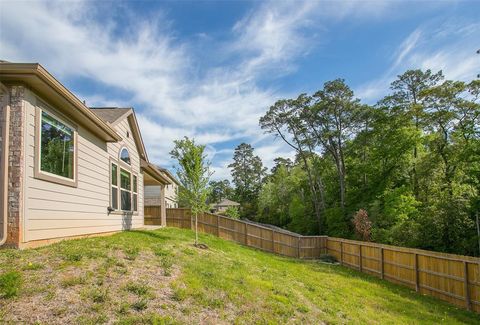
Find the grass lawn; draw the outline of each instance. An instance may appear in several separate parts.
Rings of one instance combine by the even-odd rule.
[[[200,235],[201,242],[209,246],[208,251],[192,247],[194,233],[188,230],[167,228],[154,231],[131,231],[110,236],[68,241],[33,250],[0,250],[0,323],[27,323],[50,324],[81,323],[86,324],[109,323],[132,324],[209,324],[236,323],[283,324],[287,323],[322,324],[366,323],[371,324],[480,324],[480,316],[460,309],[432,298],[419,295],[410,290],[343,267],[281,257],[248,248],[208,235]]]

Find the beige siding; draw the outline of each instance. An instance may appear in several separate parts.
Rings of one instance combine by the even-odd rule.
[[[160,195],[161,191],[161,186],[145,186],[145,199],[148,204],[153,206],[157,205],[161,205]],[[177,190],[178,186],[175,184],[165,185],[165,198],[166,208],[174,208],[178,207]]]
[[[165,198],[169,203],[173,203],[172,204],[177,202],[177,193],[178,185],[174,183],[166,186],[165,187]]]
[[[133,139],[127,139],[121,144],[105,143],[82,127],[78,125],[78,187],[71,187],[34,178],[35,105],[37,101],[35,95],[29,91],[26,98],[26,152],[25,171],[26,175],[25,194],[25,205],[24,241],[29,241],[123,230],[129,223],[134,229],[143,226],[143,178],[140,172],[140,167],[138,155]],[[120,214],[107,214],[107,208],[110,204],[110,158],[118,160],[118,150],[123,146],[127,147],[132,157],[132,171],[138,175],[139,214],[131,216],[131,220]],[[123,138],[127,130],[131,133],[128,124],[126,120],[118,125],[119,132]]]

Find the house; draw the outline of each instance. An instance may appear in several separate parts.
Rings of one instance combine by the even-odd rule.
[[[161,186],[149,186],[145,188],[145,206],[162,206],[162,201],[166,208],[178,208],[178,188],[180,184],[170,171],[166,169],[159,166],[155,166],[164,176],[170,183],[164,187],[165,192],[165,196],[163,201],[160,200],[159,195],[161,191]]]
[[[236,207],[237,209],[240,205],[240,203],[235,202],[228,199],[223,199],[222,201],[218,203],[213,206],[214,212],[218,213],[222,213],[226,212],[227,209],[231,207]]]
[[[145,223],[149,225],[157,225],[161,223],[157,216],[159,215],[158,210],[163,207],[168,208],[178,208],[178,188],[180,184],[176,178],[166,169],[159,166],[155,166],[170,183],[163,187],[156,185],[146,186],[144,195],[145,197],[144,201],[145,209]],[[164,190],[164,196],[160,195]]]
[[[165,186],[172,186],[172,179],[149,161],[133,108],[89,108],[39,64],[0,62],[0,230],[0,243],[20,248],[38,246],[65,238],[74,238],[88,235],[113,233],[118,231],[144,227],[144,188],[156,185],[160,190],[157,195],[162,203],[165,199]],[[159,225],[165,225],[165,203],[158,212]]]
[[[177,208],[179,207],[178,202],[178,189],[180,185],[179,181],[175,178],[169,170],[159,167],[158,167],[170,182],[170,184],[165,185],[165,204],[166,208]]]

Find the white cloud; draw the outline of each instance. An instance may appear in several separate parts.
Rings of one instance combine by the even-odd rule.
[[[417,29],[409,35],[399,47],[394,55],[395,59],[392,69],[397,67],[403,63],[403,61],[412,51],[417,45],[418,42],[422,35],[422,33],[421,29]]]
[[[167,167],[171,165],[169,154],[174,140],[186,136],[195,137],[197,141],[208,145],[216,178],[229,176],[228,165],[232,152],[214,149],[220,144],[243,141],[253,143],[258,153],[270,168],[276,156],[292,156],[292,152],[284,145],[263,134],[258,125],[259,118],[275,100],[286,95],[260,85],[260,80],[272,79],[296,70],[296,59],[309,53],[311,49],[321,44],[325,21],[352,18],[374,18],[383,14],[391,5],[386,2],[375,2],[271,1],[253,5],[254,9],[232,27],[229,40],[222,42],[212,40],[209,35],[198,34],[194,42],[206,42],[215,46],[209,67],[199,70],[194,45],[177,38],[167,15],[161,12],[151,13],[149,18],[135,16],[122,4],[83,2],[31,2],[1,1],[0,6],[0,58],[18,62],[40,62],[63,82],[78,79],[94,81],[102,89],[113,89],[116,93],[121,92],[124,101],[90,90],[80,95],[91,105],[136,106],[140,126],[150,159]],[[411,57],[413,45],[401,52],[404,58]]]
[[[447,79],[467,81],[474,79],[480,70],[480,60],[475,53],[480,37],[480,23],[474,23],[458,21],[448,21],[440,24],[435,20],[423,24],[414,30],[402,43],[394,53],[391,67],[378,78],[359,86],[355,92],[358,97],[368,102],[374,103],[388,93],[390,84],[397,76],[409,69],[420,69],[425,70],[429,69],[435,72],[442,70]]]
[[[173,140],[186,136],[195,137],[198,142],[212,145],[241,138],[245,141],[263,138],[257,122],[260,116],[280,95],[271,90],[257,87],[256,78],[259,71],[274,63],[287,64],[303,52],[303,44],[296,44],[297,49],[290,50],[288,44],[303,38],[298,27],[311,5],[307,3],[297,8],[290,5],[288,11],[281,9],[277,10],[272,3],[263,6],[233,27],[233,41],[220,47],[229,48],[230,55],[242,58],[241,62],[231,65],[212,67],[203,75],[196,74],[191,62],[195,60],[188,45],[174,38],[168,20],[159,12],[156,21],[132,19],[117,21],[111,16],[100,13],[102,20],[94,19],[100,10],[89,2],[68,3],[22,2],[1,2],[1,29],[7,31],[0,34],[0,56],[5,59],[20,62],[40,62],[61,80],[81,78],[124,92],[123,102],[99,93],[85,93],[81,95],[90,105],[127,106],[137,106],[138,118],[151,160],[167,166],[170,162],[169,155]],[[243,45],[257,28],[261,28],[255,34],[257,38],[255,51],[244,51]],[[224,175],[225,162],[215,164],[217,175]],[[129,28],[120,32],[120,24],[128,24]],[[271,36],[275,39],[262,46]],[[269,21],[263,21],[263,17],[270,17]]]

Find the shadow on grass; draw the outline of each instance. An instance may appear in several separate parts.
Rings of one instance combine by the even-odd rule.
[[[424,317],[429,318],[428,314],[446,313],[460,322],[471,324],[480,324],[480,314],[469,311],[459,306],[454,305],[435,297],[421,294],[410,288],[399,284],[393,283],[370,274],[365,273],[339,265],[330,265],[320,264],[313,262],[311,265],[312,271],[319,272],[326,272],[323,266],[330,267],[330,271],[339,276],[345,277],[348,282],[358,281],[355,283],[357,287],[362,287],[366,290],[374,290],[376,295],[384,300],[384,308],[389,310],[389,312],[398,314],[399,316],[407,314],[417,317],[421,321]],[[371,287],[373,285],[378,287]]]
[[[160,233],[159,231],[155,230],[130,230],[129,233],[133,234],[137,235],[135,234],[146,236],[153,239],[156,239],[164,241],[167,240],[172,240],[177,239],[179,238],[174,236],[176,235],[171,235],[164,233]]]

